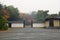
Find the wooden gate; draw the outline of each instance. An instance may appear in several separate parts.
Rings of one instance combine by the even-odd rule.
[[[24,28],[27,26],[31,26],[29,27],[33,28],[33,20],[28,21],[24,20],[23,24],[24,22]]]

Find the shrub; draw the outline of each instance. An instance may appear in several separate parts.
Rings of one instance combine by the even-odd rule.
[[[7,23],[6,25],[7,20],[3,19],[0,15],[0,30],[7,30],[8,28]]]

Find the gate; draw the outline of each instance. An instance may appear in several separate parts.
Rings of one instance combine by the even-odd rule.
[[[30,20],[30,22],[25,20],[24,20],[23,24],[24,22],[24,28],[27,26],[31,26],[29,27],[33,28],[33,20]]]
[[[14,27],[20,27],[25,28],[26,26],[29,27],[29,25],[32,29],[33,27],[33,21],[32,20],[29,22],[25,20],[23,21],[9,21],[8,24],[9,28]]]

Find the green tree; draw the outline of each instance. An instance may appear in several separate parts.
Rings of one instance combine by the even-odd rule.
[[[2,4],[0,4],[0,17],[2,14],[1,10],[3,9],[3,8]]]
[[[7,30],[8,28],[7,23],[6,25],[7,20],[3,18],[5,16],[5,12],[8,12],[4,10],[5,8],[1,3],[0,5],[0,30]]]
[[[60,10],[59,12],[59,17],[60,15]]]
[[[47,17],[56,17],[60,15],[57,14],[52,14]]]
[[[8,6],[8,9],[10,14],[10,18],[7,20],[12,21],[16,21],[20,20],[20,15],[18,9],[13,7],[14,6]]]
[[[8,28],[7,23],[6,25],[7,20],[5,20],[1,15],[0,18],[0,30],[7,30]]]
[[[36,15],[36,20],[39,21],[44,21],[44,19],[49,15],[46,13],[50,12],[48,10],[44,11],[42,10],[38,10],[37,14]]]
[[[32,13],[31,14],[33,19],[36,19],[36,14],[37,12],[36,11],[32,11]]]
[[[0,11],[3,7],[2,4],[0,4]]]

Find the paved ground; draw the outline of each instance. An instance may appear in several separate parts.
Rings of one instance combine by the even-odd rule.
[[[47,29],[35,28],[10,28],[9,30],[4,32],[0,32],[0,40],[60,40],[60,29]]]

